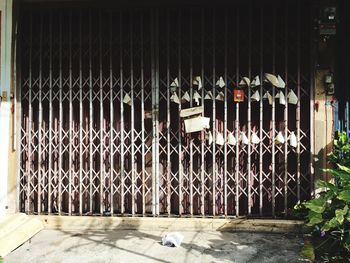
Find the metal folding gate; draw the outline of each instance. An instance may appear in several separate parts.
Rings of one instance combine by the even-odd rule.
[[[310,1],[264,1],[263,5],[246,1],[227,8],[195,7],[171,8],[153,7],[133,8],[43,7],[30,5],[22,9],[20,33],[21,38],[20,57],[21,84],[20,199],[22,212],[39,214],[100,215],[163,215],[233,216],[238,215],[279,216],[287,215],[295,203],[310,196],[313,186],[311,158],[312,127],[310,106],[313,91],[312,20]],[[203,116],[210,117],[210,130],[187,134],[179,111],[196,105],[193,95],[200,94],[198,104],[203,106]],[[263,84],[256,87],[244,87],[245,101],[238,103],[233,101],[233,91],[244,76],[253,79],[257,74]],[[279,74],[287,84],[283,90],[263,81],[265,72]],[[292,89],[297,96],[298,104],[281,103],[276,97],[285,95],[285,100]],[[172,99],[174,92],[181,101],[187,91],[190,99],[177,104]],[[200,76],[203,88],[199,89],[192,81],[196,76]],[[291,134],[296,134],[297,143],[295,147],[290,145]],[[234,135],[237,143],[227,143],[228,134]],[[215,84],[221,76],[225,84],[222,89]],[[272,97],[271,104],[262,96],[268,91]],[[258,90],[260,101],[252,101],[252,96]],[[284,142],[276,143],[277,134],[282,134]],[[258,136],[259,142],[252,143],[253,133]],[[176,78],[179,87],[169,87]],[[249,141],[240,141],[243,132]],[[222,134],[225,143],[216,143]],[[213,139],[211,143],[207,139],[210,133]]]

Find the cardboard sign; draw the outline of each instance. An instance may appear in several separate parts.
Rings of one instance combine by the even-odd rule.
[[[204,111],[203,106],[198,106],[200,107],[195,107],[184,109],[183,108],[180,112],[180,117],[184,118],[185,117],[190,117],[196,115],[200,115],[201,113],[202,115],[203,109]]]
[[[210,123],[210,118],[209,118],[198,116],[198,117],[186,119],[184,121],[185,125],[185,129],[186,133],[190,133],[195,132],[202,131],[205,129],[206,129],[210,128],[209,121]]]

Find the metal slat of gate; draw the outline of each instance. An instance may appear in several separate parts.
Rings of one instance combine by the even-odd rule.
[[[21,210],[28,213],[118,215],[122,214],[145,215],[233,216],[237,215],[286,216],[297,201],[307,199],[311,194],[313,182],[312,174],[310,129],[312,125],[310,108],[313,80],[311,53],[310,7],[308,2],[295,1],[264,6],[240,3],[230,8],[172,9],[168,8],[111,10],[75,9],[64,8],[52,10],[28,7],[22,18],[21,36],[22,102],[20,193]],[[203,114],[211,119],[209,130],[186,135],[183,121],[178,114],[182,109],[196,106],[193,97],[196,91],[202,96],[198,103],[203,106]],[[262,81],[265,71],[281,75],[287,84],[283,91],[265,82],[258,87],[245,87],[245,102],[233,102],[233,90],[245,75],[251,79],[258,75]],[[178,104],[172,102],[170,84],[176,77],[179,83],[176,93],[180,99],[187,93],[191,99]],[[280,103],[275,97],[282,92],[286,98],[291,89],[299,96],[297,105]],[[201,91],[191,82],[196,75],[201,77],[203,87]],[[289,146],[289,141],[292,131],[297,135],[297,148]],[[227,143],[228,133],[232,133],[237,140],[236,146]],[[261,98],[267,91],[273,96],[272,105]],[[287,143],[277,144],[274,140],[280,131]],[[254,91],[260,92],[261,101],[255,102],[251,98]],[[220,89],[215,83],[222,76],[226,86]],[[247,145],[238,141],[244,133],[250,141]],[[221,133],[226,143],[222,147],[216,140]],[[251,142],[253,132],[261,141],[257,145]],[[212,145],[205,139],[211,132],[213,139]],[[221,91],[224,95],[224,101],[215,99]],[[204,99],[209,91],[213,94],[211,100]]]

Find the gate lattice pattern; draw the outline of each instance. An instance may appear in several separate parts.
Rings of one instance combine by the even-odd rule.
[[[89,214],[110,215],[130,214],[223,216],[244,215],[277,216],[286,215],[297,201],[309,198],[313,184],[310,159],[310,104],[313,79],[311,49],[311,9],[308,1],[264,2],[264,6],[240,3],[229,8],[126,8],[122,9],[48,8],[28,7],[23,14],[21,24],[21,96],[22,110],[20,174],[20,197],[21,210],[26,213],[84,215]],[[177,92],[180,99],[187,91],[192,98],[195,88],[192,84],[193,76],[201,76],[203,87],[200,91],[205,116],[209,117],[213,141],[211,145],[205,139],[205,132],[186,134],[178,111],[195,105],[191,102],[176,104],[171,101],[170,83],[177,77],[180,83]],[[245,88],[246,97],[244,103],[233,103],[232,92],[244,75],[251,79],[258,74],[262,80],[264,72],[279,73],[288,85],[283,91],[286,96],[291,89],[298,95],[298,105],[281,105],[274,99],[271,106],[266,99],[255,103],[250,98],[257,89],[262,96],[268,90],[274,98],[279,90],[266,83],[256,88]],[[232,132],[237,139],[244,131],[250,142],[253,131],[261,140],[258,144],[216,145],[216,132],[222,133],[226,142],[227,132]],[[215,84],[221,75],[227,85],[223,89],[224,101],[214,100],[221,90]],[[293,148],[287,142],[292,131],[297,135],[297,147]],[[281,130],[287,143],[277,144],[274,139]],[[132,98],[129,104],[122,103],[126,93]],[[207,91],[211,91],[214,99],[204,100]]]

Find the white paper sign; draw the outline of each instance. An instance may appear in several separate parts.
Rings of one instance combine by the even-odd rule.
[[[224,93],[222,92],[218,92],[220,93],[216,96],[216,100],[223,101],[224,101]]]
[[[287,96],[288,103],[296,105],[298,102],[298,98],[294,92],[293,90],[290,90]]]
[[[200,114],[202,114],[203,110],[203,107],[201,106],[199,107],[195,107],[184,109],[183,108],[180,112],[180,117],[188,117]]]
[[[297,138],[294,132],[291,132],[290,139],[289,137],[289,142],[290,146],[295,147],[293,148],[297,147]]]
[[[251,87],[261,86],[259,85],[261,85],[259,76],[257,75],[253,80],[251,83]]]
[[[241,134],[240,139],[243,144],[248,145],[249,143],[249,141],[247,137],[244,132],[241,132]]]
[[[263,98],[267,98],[270,105],[272,105],[273,100],[272,97],[268,91],[264,94]]]
[[[223,146],[225,141],[224,140],[223,136],[219,131],[216,135],[216,144],[221,145],[219,146]]]
[[[285,140],[283,135],[281,131],[279,132],[278,133],[275,139],[275,140],[277,144],[281,144],[285,143]]]
[[[279,93],[279,103],[283,105],[287,104],[286,103],[284,94],[281,90]]]
[[[250,79],[247,77],[243,77],[239,84],[241,86],[248,86],[249,87],[251,83]]]
[[[278,78],[274,75],[269,73],[265,73],[265,79],[269,82],[274,86],[278,87],[279,83]]]
[[[221,88],[223,88],[225,85],[225,83],[222,77],[220,76],[219,80],[216,82],[217,83],[215,84]]]
[[[258,91],[256,91],[251,97],[252,100],[255,101],[260,101],[260,95]]]
[[[127,92],[123,99],[123,103],[128,104],[130,107],[132,103],[131,102],[131,98]]]
[[[277,77],[278,83],[279,84],[275,87],[281,88],[285,88],[285,84],[286,85],[283,79],[278,75]]]
[[[190,97],[187,91],[186,91],[184,95],[183,95],[181,100],[183,101],[181,102],[190,102]]]
[[[199,102],[199,101],[201,98],[200,94],[196,91],[195,91],[193,95],[193,99],[194,99],[197,105],[201,104]]]
[[[198,90],[200,90],[202,87],[201,77],[200,76],[196,76],[193,81],[192,83],[194,83],[192,84],[198,86]]]
[[[205,129],[206,129],[210,128],[209,121],[210,123],[210,118],[199,116],[197,117],[186,119],[184,121],[185,125],[185,129],[186,133],[191,133],[195,132],[202,131]]]
[[[260,142],[260,138],[257,136],[255,132],[252,132],[251,141],[253,144],[258,144]]]
[[[207,91],[207,92],[204,98],[206,100],[211,100],[213,98],[212,93],[211,91]]]
[[[208,144],[211,145],[213,141],[213,139],[211,131],[210,130],[206,136],[207,141],[208,139]]]
[[[180,104],[180,102],[179,98],[175,92],[170,98],[171,101],[175,103]]]
[[[179,85],[178,78],[173,79],[175,80],[169,85],[172,87],[179,87]]]
[[[227,143],[230,145],[234,145],[232,146],[236,145],[236,139],[232,133],[230,131],[227,136]]]

